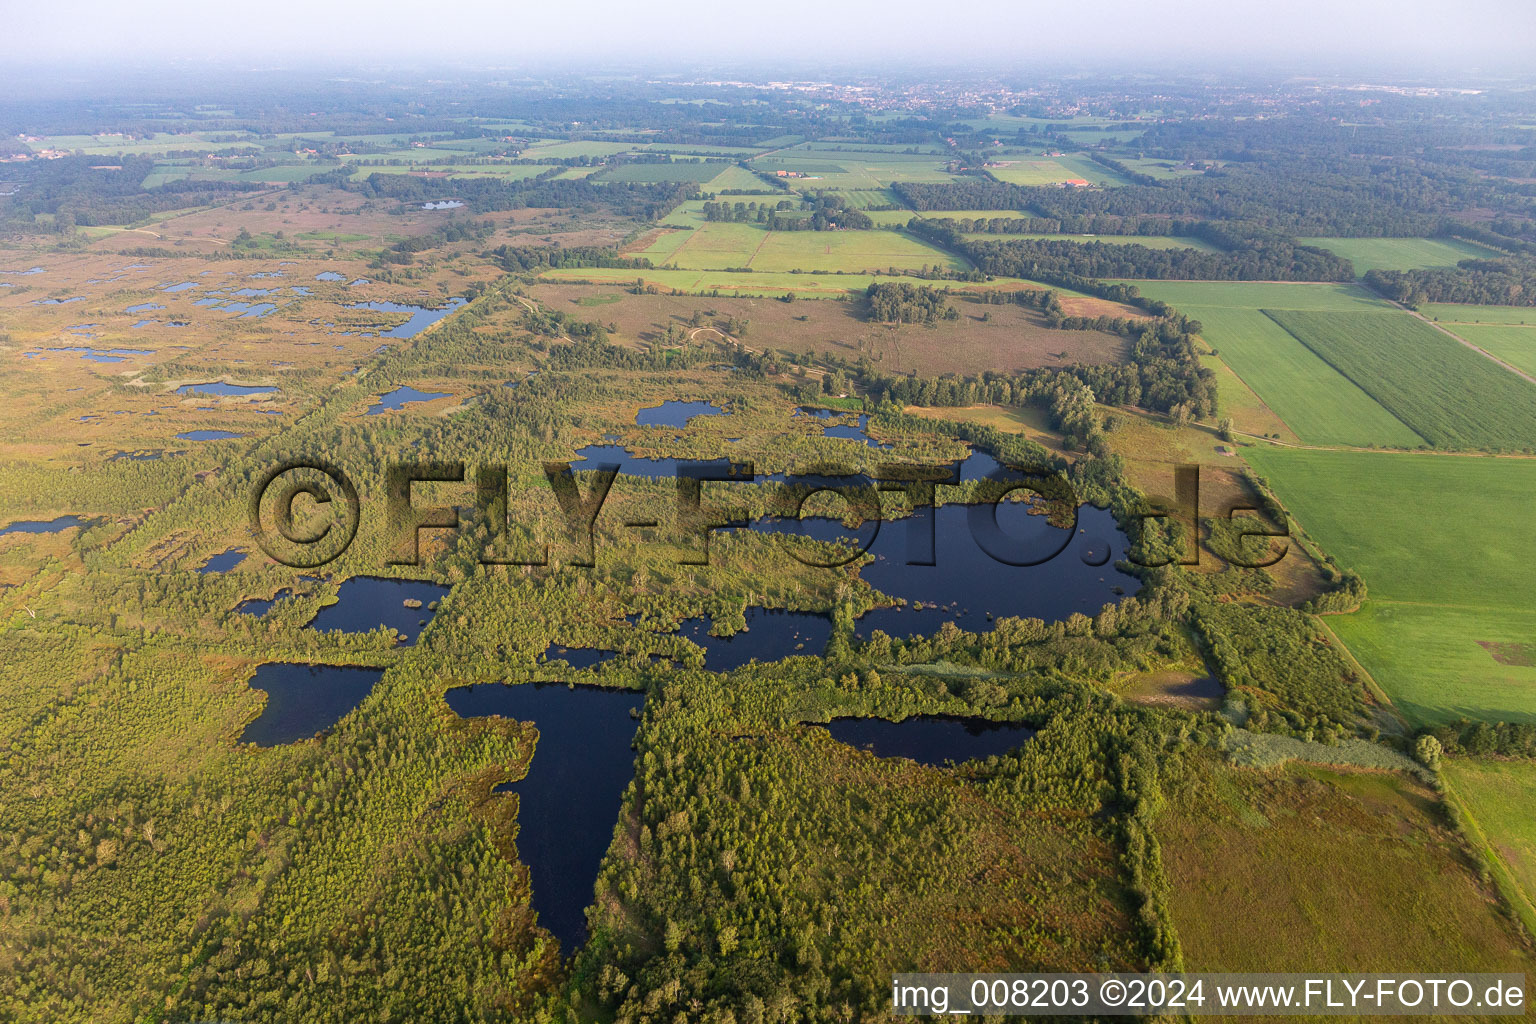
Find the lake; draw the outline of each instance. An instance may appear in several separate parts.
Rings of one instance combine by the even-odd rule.
[[[897,722],[876,718],[837,718],[826,724],[813,724],[817,728],[825,729],[838,742],[870,751],[877,756],[906,758],[929,766],[941,766],[948,762],[960,762],[1005,754],[1029,741],[1037,730],[1023,724],[996,722],[982,718],[966,717],[915,716]]]
[[[182,385],[174,392],[179,395],[196,394],[223,396],[242,396],[268,394],[278,392],[278,388],[274,386],[250,386],[231,384],[222,381],[199,383]]]
[[[200,441],[205,441],[240,438],[245,435],[225,430],[200,429],[179,433],[174,436],[178,439]]]
[[[434,323],[445,318],[466,304],[466,300],[460,297],[447,299],[445,306],[434,308],[384,301],[374,301],[357,303],[344,307],[353,310],[363,309],[384,312],[411,313],[410,319],[396,327],[380,333],[379,337],[402,338],[413,337]]]
[[[409,403],[427,402],[443,398],[453,397],[451,393],[436,393],[421,391],[409,386],[401,386],[390,392],[379,396],[380,401],[366,409],[366,415],[378,415],[386,412],[399,410]]]
[[[234,547],[209,557],[197,570],[200,574],[219,573],[229,571],[244,561],[248,553]]]
[[[451,587],[429,582],[362,576],[349,578],[339,586],[337,602],[322,608],[308,625],[319,631],[339,631],[347,633],[365,633],[384,625],[404,636],[403,644],[414,644],[424,626],[436,612],[429,606],[445,597]],[[420,607],[407,607],[405,601],[420,601]]]
[[[259,666],[248,685],[268,694],[260,716],[247,725],[238,740],[268,747],[306,739],[332,727],[363,700],[382,675],[381,669],[291,663],[266,663]]]
[[[1106,558],[1113,544],[1116,556],[1124,558],[1127,541],[1110,512],[1086,505],[1079,507],[1073,532],[1052,525],[1045,516],[1030,515],[1024,503],[1004,501],[997,505],[996,522],[1008,560],[1018,562],[1045,559],[1039,565],[1012,565],[995,559],[978,544],[972,529],[985,531],[992,515],[987,506],[951,504],[919,509],[909,517],[849,530],[838,520],[813,516],[799,521],[763,519],[751,524],[752,531],[782,534],[791,545],[797,535],[828,541],[851,537],[868,544],[875,561],[861,566],[859,575],[880,592],[908,601],[907,607],[874,609],[857,620],[856,632],[866,637],[877,628],[894,637],[933,634],[948,620],[971,632],[990,631],[996,618],[1014,616],[1055,621],[1079,612],[1090,616],[1140,587],[1139,579],[1114,569]]]
[[[34,534],[62,532],[67,529],[87,526],[91,520],[72,515],[64,515],[49,521],[20,521],[14,522],[0,529],[0,536],[13,533],[27,533]]]
[[[636,424],[642,426],[660,426],[680,428],[685,427],[690,419],[697,416],[714,416],[729,415],[725,410],[709,401],[686,401],[666,400],[659,406],[640,409],[636,417]]]
[[[517,847],[519,860],[530,868],[532,903],[541,924],[560,941],[564,954],[570,955],[587,940],[584,910],[592,902],[594,881],[611,840],[626,788],[634,773],[633,739],[645,696],[638,692],[559,684],[488,684],[449,689],[444,696],[450,708],[461,717],[497,716],[533,723],[539,732],[536,749],[523,779],[496,788],[519,794]]]

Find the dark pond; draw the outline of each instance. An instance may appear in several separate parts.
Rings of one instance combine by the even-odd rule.
[[[95,362],[112,363],[121,362],[126,357],[155,355],[154,350],[143,350],[123,348],[117,349],[99,350],[87,347],[77,347],[60,347],[48,348],[49,352],[60,352],[79,353],[82,359]]]
[[[379,396],[380,402],[367,408],[366,414],[375,415],[398,410],[408,403],[419,402],[426,402],[442,398],[452,397],[451,393],[434,393],[421,391],[409,386],[401,386],[390,392]]]
[[[711,619],[707,615],[682,621],[678,634],[705,648],[705,669],[720,672],[731,671],[753,661],[770,662],[797,655],[821,655],[830,636],[832,624],[829,615],[752,607],[745,610],[746,629],[724,638],[710,635]]]
[[[991,630],[993,618],[1015,616],[1057,621],[1077,612],[1091,615],[1141,586],[1138,579],[1113,568],[1114,558],[1124,558],[1126,539],[1109,511],[1083,505],[1074,532],[1053,526],[1044,516],[1030,515],[1024,503],[1004,501],[996,506],[996,550],[1011,563],[1044,560],[1035,565],[1013,565],[996,559],[979,545],[973,534],[991,527],[990,507],[948,504],[901,519],[850,530],[834,519],[809,517],[799,522],[761,519],[750,527],[757,532],[797,534],[828,541],[851,537],[867,544],[876,561],[861,567],[859,575],[882,593],[909,601],[907,607],[871,610],[857,621],[857,633],[867,636],[875,628],[894,636],[929,635],[950,620],[972,633]]]
[[[585,669],[590,668],[611,658],[616,653],[609,650],[590,648],[569,648],[556,644],[551,644],[546,650],[544,656],[547,661],[563,661],[573,669]]]
[[[823,428],[823,436],[860,441],[871,447],[879,449],[889,449],[890,445],[883,444],[868,436],[866,429],[869,417],[866,413],[857,413],[857,425],[851,424],[830,425]],[[848,414],[825,409],[802,407],[796,411],[796,415],[806,415],[821,420],[839,418]]]
[[[156,461],[169,454],[161,450],[146,450],[130,452],[122,451],[113,454],[111,461]]]
[[[344,307],[348,309],[363,309],[385,312],[412,313],[410,319],[395,328],[380,333],[379,337],[409,338],[418,334],[432,324],[450,315],[467,302],[462,298],[450,298],[443,307],[433,308],[383,301],[363,302]]]
[[[267,697],[261,715],[246,727],[238,739],[266,747],[303,740],[332,727],[361,702],[382,675],[381,669],[288,663],[267,663],[259,666],[249,684],[251,688],[266,691]]]
[[[637,692],[547,684],[490,684],[451,689],[444,695],[451,709],[462,717],[496,716],[534,723],[540,735],[525,778],[499,788],[519,794],[517,849],[519,859],[530,868],[532,903],[541,924],[557,938],[568,955],[586,940],[585,908],[592,902],[594,880],[612,838],[626,786],[634,774],[632,743],[644,697]]]
[[[231,384],[221,381],[213,382],[188,384],[178,387],[175,393],[180,395],[193,394],[200,394],[222,396],[242,396],[274,393],[279,389],[274,386],[247,386]]]
[[[222,552],[212,556],[196,570],[201,574],[220,573],[228,571],[244,561],[247,556],[247,552],[234,548],[229,548]]]
[[[74,515],[65,515],[50,521],[22,521],[14,522],[0,529],[0,535],[15,533],[54,533],[76,527],[84,527],[91,521]]]
[[[322,608],[309,625],[317,630],[362,633],[384,626],[391,628],[404,636],[404,644],[414,644],[424,626],[436,612],[429,606],[447,594],[450,587],[428,582],[371,577],[353,577],[340,584],[337,603]],[[420,601],[420,607],[406,607],[405,601]]]
[[[611,444],[604,445],[594,444],[577,450],[576,455],[587,463],[572,462],[573,471],[595,469],[604,464],[618,465],[620,474],[655,479],[676,477],[678,461],[693,462],[668,457],[658,458],[647,458],[635,455],[622,446]],[[723,469],[727,466],[727,460],[707,463]]]
[[[240,438],[242,434],[225,430],[199,429],[176,434],[175,437],[179,439],[201,441]]]
[[[260,617],[265,615],[276,604],[292,596],[293,592],[291,588],[283,588],[275,593],[273,598],[269,599],[250,598],[239,603],[234,610],[238,613]]]
[[[660,406],[640,409],[636,418],[636,424],[642,426],[661,426],[683,428],[692,417],[709,415],[716,416],[727,415],[725,410],[709,401],[685,401],[667,400]]]
[[[1023,724],[994,722],[986,719],[927,716],[916,716],[897,722],[874,718],[840,718],[816,727],[825,729],[839,742],[871,751],[878,757],[901,757],[932,766],[1002,755],[1026,743],[1037,731]]]

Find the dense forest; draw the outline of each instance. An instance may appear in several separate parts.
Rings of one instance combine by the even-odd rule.
[[[1410,306],[1426,303],[1451,303],[1526,306],[1536,305],[1536,259],[1528,256],[1480,260],[1464,260],[1456,268],[1400,271],[1388,270],[1372,270],[1365,275],[1366,283],[1387,297]]]

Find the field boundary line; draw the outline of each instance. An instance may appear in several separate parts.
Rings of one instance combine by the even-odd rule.
[[[1400,304],[1393,303],[1420,321],[1425,323],[1514,374],[1535,385],[1536,377],[1521,370],[1453,332],[1439,323],[1428,318],[1416,311]]]
[[[1341,377],[1356,387],[1381,409],[1428,445],[1432,447],[1438,447],[1437,443],[1428,438],[1405,420],[1362,383],[1338,366],[1323,353],[1288,328],[1267,309],[1259,309],[1269,319]]]

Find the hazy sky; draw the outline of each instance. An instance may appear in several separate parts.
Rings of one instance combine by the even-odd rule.
[[[862,62],[885,55],[959,60],[1071,62],[1104,69],[1103,57],[1139,54],[1163,66],[1173,57],[1230,66],[1231,59],[1259,55],[1293,65],[1350,58],[1378,65],[1404,60],[1470,68],[1521,62],[1536,69],[1536,2],[1529,0],[1039,0],[827,0],[817,3],[747,5],[724,0],[442,0],[428,3],[387,0],[265,0],[235,4],[226,0],[0,0],[0,22],[9,38],[2,59],[69,63],[72,55],[100,60],[177,55],[285,65],[318,56],[356,60],[434,59],[453,56],[509,63],[572,56],[629,57],[651,65],[692,67],[720,56],[792,60],[853,55]]]

